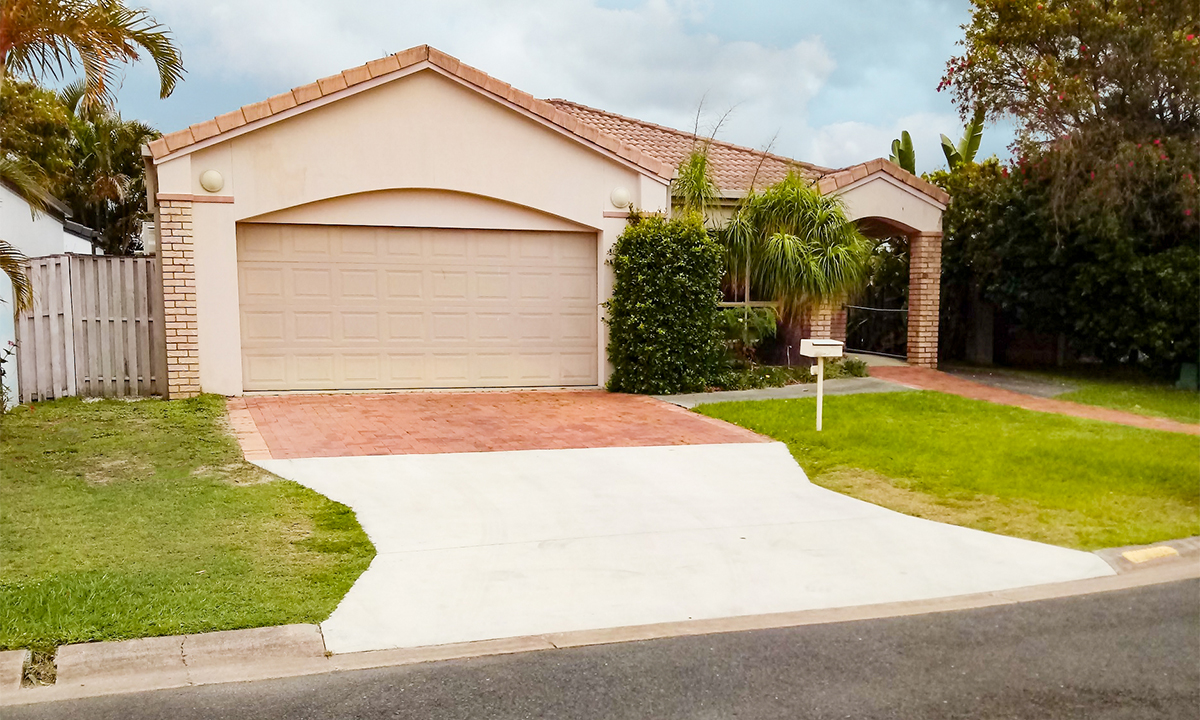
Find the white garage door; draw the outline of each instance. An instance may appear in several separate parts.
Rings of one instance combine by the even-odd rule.
[[[244,224],[238,226],[238,263],[244,386],[245,390],[431,388],[595,385],[598,380],[597,359],[596,236],[586,233],[357,227],[266,224]]]

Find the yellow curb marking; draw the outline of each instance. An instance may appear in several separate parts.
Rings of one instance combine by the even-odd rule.
[[[1174,556],[1178,556],[1179,553],[1173,547],[1167,546],[1157,546],[1125,552],[1121,555],[1132,563],[1140,563],[1155,559]]]

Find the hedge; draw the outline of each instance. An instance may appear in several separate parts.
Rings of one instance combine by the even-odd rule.
[[[610,391],[649,394],[666,394],[704,390],[719,371],[724,351],[716,327],[722,270],[722,248],[706,231],[700,218],[670,219],[634,216],[611,250],[609,262],[614,272],[613,297],[605,304],[610,334],[607,351],[614,368],[607,385]]]

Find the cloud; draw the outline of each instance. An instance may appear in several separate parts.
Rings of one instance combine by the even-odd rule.
[[[889,157],[892,140],[898,138],[903,130],[908,130],[913,141],[917,172],[931,171],[946,163],[940,145],[939,135],[944,133],[955,139],[961,132],[961,122],[954,112],[942,113],[922,113],[904,116],[883,124],[873,124],[855,121],[828,124],[815,130],[808,145],[806,158],[817,164],[833,167],[841,167],[877,157]]]
[[[592,0],[443,0],[439,2],[351,0],[335,3],[312,0],[214,0],[204,3],[161,0],[151,3],[153,13],[178,32],[193,79],[255,83],[279,89],[302,84],[390,52],[428,43],[540,97],[561,97],[673,126],[690,128],[702,98],[711,120],[733,107],[724,135],[748,144],[767,142],[786,121],[804,117],[809,103],[834,69],[834,62],[819,37],[808,37],[782,47],[747,41],[731,41],[695,28],[694,22],[707,12],[708,3],[673,0],[650,0],[629,8],[602,7]]]

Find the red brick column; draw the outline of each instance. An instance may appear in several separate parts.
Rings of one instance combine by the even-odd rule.
[[[938,346],[942,237],[942,233],[919,233],[910,237],[910,257],[909,302],[907,336],[907,359],[910,364],[923,367],[936,368],[938,363]]]
[[[833,339],[845,342],[846,338],[847,318],[847,310],[845,306],[842,306],[832,314],[830,335]]]
[[[192,397],[200,394],[196,307],[196,294],[193,252],[192,201],[162,200],[159,207],[160,248],[159,252],[163,292],[167,366],[167,399]]]

